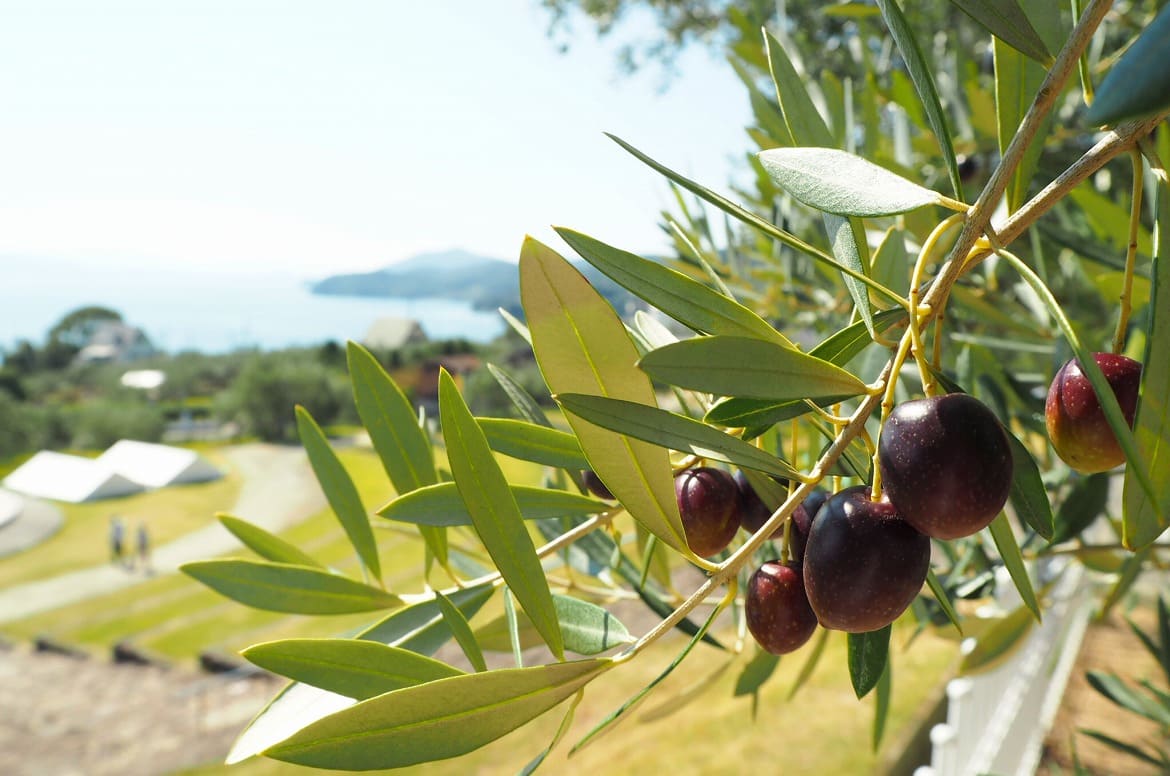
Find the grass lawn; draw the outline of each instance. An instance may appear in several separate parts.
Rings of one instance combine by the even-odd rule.
[[[124,518],[131,551],[138,521],[146,522],[153,547],[157,546],[211,523],[214,511],[230,509],[235,502],[241,485],[240,478],[228,468],[222,458],[212,453],[204,453],[227,474],[218,481],[175,486],[119,498],[80,504],[55,503],[63,511],[65,519],[61,529],[45,542],[24,552],[0,559],[0,588],[44,578],[109,561],[108,529],[110,516],[117,514]]]

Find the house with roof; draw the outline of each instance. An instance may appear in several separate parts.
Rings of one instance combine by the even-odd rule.
[[[104,320],[95,322],[85,343],[76,357],[77,361],[83,363],[92,363],[129,362],[154,356],[157,352],[147,336],[142,329],[117,320]]]
[[[377,319],[369,328],[360,342],[368,348],[382,350],[393,350],[408,345],[428,342],[428,338],[420,323],[414,319],[391,316],[385,316]]]

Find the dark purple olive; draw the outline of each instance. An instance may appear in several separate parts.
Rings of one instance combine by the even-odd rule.
[[[797,649],[809,640],[817,627],[817,618],[810,606],[805,591],[801,568],[797,563],[782,564],[775,560],[764,563],[752,576],[746,589],[745,614],[747,627],[762,648],[773,654],[786,654]]]
[[[973,534],[990,524],[1003,508],[1010,492],[1013,476],[1013,458],[1007,435],[998,419],[983,403],[966,394],[955,393],[901,403],[893,409],[881,431],[879,443],[879,457],[883,491],[903,519],[919,531],[935,539],[953,539]]]
[[[587,469],[582,472],[582,478],[587,490],[596,496],[605,500],[614,500],[614,497],[593,469]]]
[[[913,601],[925,580],[930,560],[930,541],[901,518],[888,500],[871,501],[869,486],[856,486],[840,492],[827,500],[813,520],[803,560],[803,578],[810,605],[823,627],[850,632],[865,632],[878,629],[894,621]]]
[[[680,472],[674,479],[675,492],[688,545],[695,554],[705,557],[715,555],[727,547],[733,538],[739,526],[738,505],[739,492],[731,475],[720,469],[701,467]]]

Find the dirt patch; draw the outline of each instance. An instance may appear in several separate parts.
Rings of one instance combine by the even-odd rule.
[[[1088,630],[1052,730],[1046,742],[1044,755],[1038,774],[1049,776],[1072,773],[1072,741],[1075,737],[1076,754],[1082,766],[1094,774],[1128,774],[1134,776],[1163,773],[1160,769],[1117,751],[1080,732],[1082,728],[1098,730],[1123,742],[1141,744],[1148,740],[1158,740],[1159,726],[1115,705],[1091,687],[1084,676],[1089,670],[1115,673],[1131,683],[1146,678],[1161,688],[1164,681],[1159,666],[1121,616],[1115,614],[1106,621],[1094,623]],[[1156,629],[1156,617],[1152,607],[1141,607],[1130,614],[1136,624],[1148,633]]]
[[[222,760],[239,731],[278,689],[282,682],[274,677],[222,678],[180,668],[115,664],[97,659],[81,660],[64,656],[31,652],[23,647],[0,650],[0,773],[16,776],[48,774],[124,775],[161,774]]]

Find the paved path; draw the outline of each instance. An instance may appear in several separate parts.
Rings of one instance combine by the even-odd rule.
[[[278,532],[305,519],[325,507],[326,503],[301,448],[258,444],[249,444],[226,450],[228,460],[244,482],[231,513],[273,532]],[[113,565],[101,565],[13,587],[0,591],[0,623],[21,619],[30,615],[119,590],[143,581],[145,577],[129,574]],[[156,574],[174,573],[182,563],[209,558],[238,549],[241,543],[215,520],[204,528],[181,537],[152,551],[152,564]]]
[[[9,512],[5,521],[0,521],[0,558],[20,552],[35,546],[47,539],[59,530],[63,524],[64,518],[60,509],[51,503],[30,497],[26,497],[7,491],[0,491],[7,506],[16,505],[15,513]]]

